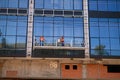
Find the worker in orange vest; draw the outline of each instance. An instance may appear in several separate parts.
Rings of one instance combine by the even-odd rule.
[[[44,40],[45,42],[44,36],[40,36],[40,46],[44,46]]]
[[[63,35],[60,39],[60,41],[63,47],[64,45],[64,38]]]

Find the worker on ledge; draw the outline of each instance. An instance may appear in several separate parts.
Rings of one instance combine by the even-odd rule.
[[[40,46],[44,46],[44,42],[45,40],[44,36],[40,36]]]
[[[60,39],[60,41],[63,47],[64,45],[64,37],[63,35]]]

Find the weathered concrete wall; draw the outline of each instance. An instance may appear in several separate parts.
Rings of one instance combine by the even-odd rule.
[[[26,78],[49,78],[47,79],[54,78],[60,78],[58,79],[65,78],[71,78],[80,79],[84,78],[83,76],[84,72],[83,72],[85,68],[86,68],[86,72],[85,73],[86,79],[101,79],[99,78],[108,79],[120,79],[120,73],[108,73],[107,70],[107,66],[105,66],[102,64],[85,64],[81,61],[77,60],[64,60],[66,59],[60,60],[51,60],[53,59],[49,60],[45,59],[46,60],[38,59],[13,59],[7,60],[8,59],[1,61],[0,59],[0,77],[9,77]],[[69,69],[65,69],[65,65],[69,65],[70,68]],[[73,65],[77,65],[77,69],[73,69]],[[86,67],[83,67],[84,64]]]
[[[2,73],[2,77],[25,77],[29,78],[27,77],[43,78],[58,78],[60,77],[60,73],[59,69],[60,71],[59,63],[58,61],[50,60],[52,61],[46,60],[6,60],[4,64],[3,63]]]
[[[59,69],[60,71],[59,67],[60,69],[58,61],[51,61],[47,60],[49,61],[33,61],[31,64],[31,73],[32,71],[31,76],[34,77],[39,77],[37,76],[46,78],[48,77],[49,78],[59,78],[60,77],[60,73]],[[37,75],[36,76],[36,74],[37,74]]]
[[[23,75],[23,73],[24,69],[22,68],[24,68],[23,63],[21,60],[6,60],[3,65],[2,72],[2,77],[22,77]]]

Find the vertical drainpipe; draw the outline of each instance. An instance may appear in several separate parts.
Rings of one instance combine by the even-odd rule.
[[[85,49],[85,58],[87,61],[90,57],[89,48],[89,30],[88,17],[88,0],[83,0],[83,8],[84,22],[84,35]],[[83,79],[87,79],[87,63],[83,63],[82,66],[82,77]]]
[[[32,37],[33,33],[33,21],[34,7],[34,0],[29,0],[29,6],[28,19],[28,25],[27,38],[27,49],[26,53],[27,59],[28,57],[31,58],[32,48],[32,39],[33,35]]]

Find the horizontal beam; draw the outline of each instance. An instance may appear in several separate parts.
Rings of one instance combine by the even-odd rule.
[[[85,50],[85,47],[72,47],[60,46],[34,46],[33,49],[57,49],[70,50]]]

